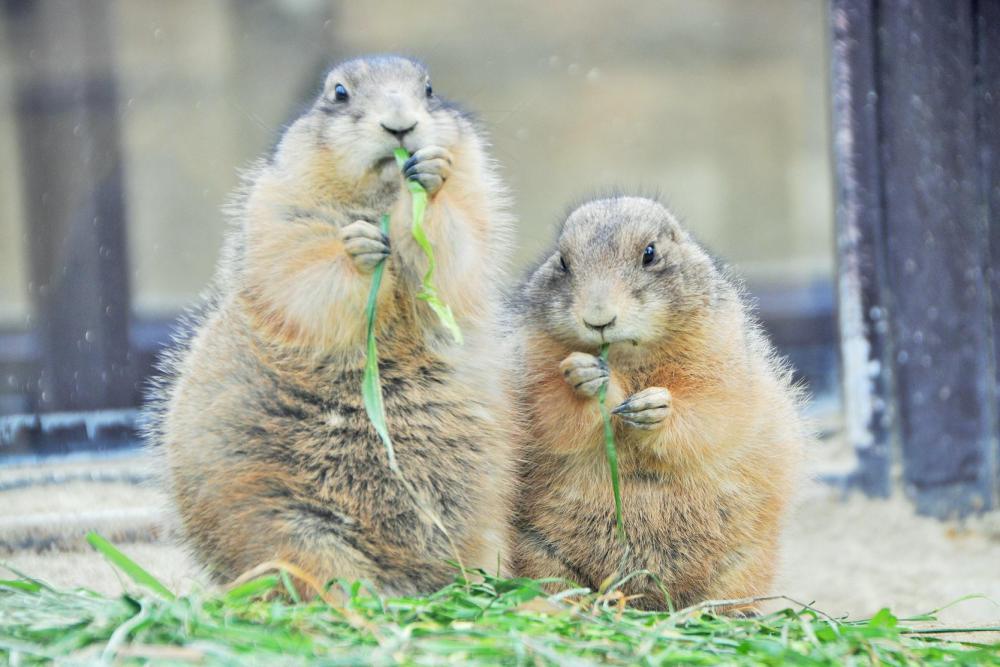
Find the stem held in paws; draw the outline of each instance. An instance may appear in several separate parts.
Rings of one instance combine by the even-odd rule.
[[[626,540],[623,519],[618,466],[618,460],[610,414],[606,404],[606,397],[608,385],[608,380],[601,387],[598,394],[598,400],[603,422],[606,456],[609,468],[615,505],[616,529],[619,540],[624,544]],[[609,343],[604,343],[600,349],[600,359],[606,364],[608,359]]]

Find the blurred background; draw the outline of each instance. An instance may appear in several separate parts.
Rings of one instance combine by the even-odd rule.
[[[0,513],[0,545],[16,562],[68,580],[97,566],[80,552],[80,531],[95,527],[136,549],[169,577],[185,581],[196,569],[170,541],[173,532],[148,461],[136,452],[135,416],[151,369],[178,316],[210,281],[227,223],[221,211],[244,166],[273,147],[284,125],[312,100],[328,67],[339,59],[375,52],[397,52],[426,62],[439,95],[459,101],[482,118],[514,198],[518,227],[517,275],[550,239],[569,202],[610,186],[661,194],[702,241],[746,279],[767,330],[813,396],[809,409],[821,435],[810,454],[812,475],[832,483],[808,486],[790,534],[783,591],[830,603],[832,612],[867,613],[895,600],[915,613],[969,592],[1000,594],[1000,529],[994,515],[948,526],[915,516],[901,498],[878,502],[847,494],[856,457],[843,428],[835,308],[835,219],[830,20],[841,0],[646,0],[635,2],[404,2],[133,0],[0,0],[0,373],[0,488],[11,522]],[[956,559],[965,563],[963,580],[947,575]],[[903,562],[921,553],[934,564]]]
[[[660,193],[715,252],[733,263],[750,283],[775,327],[819,315],[823,325],[781,340],[820,394],[832,393],[832,214],[824,3],[798,0],[651,2],[579,12],[572,2],[486,4],[278,2],[89,2],[6,2],[0,74],[0,360],[0,414],[134,407],[153,356],[177,314],[194,302],[211,277],[227,221],[219,211],[238,182],[239,169],[269,150],[288,121],[315,96],[326,68],[339,59],[372,52],[397,52],[417,57],[428,65],[438,92],[477,112],[494,140],[494,152],[513,191],[519,227],[518,272],[550,239],[568,203],[609,185]],[[102,283],[53,304],[64,281]],[[59,333],[43,332],[46,309],[60,310]],[[96,365],[69,356],[100,358]]]

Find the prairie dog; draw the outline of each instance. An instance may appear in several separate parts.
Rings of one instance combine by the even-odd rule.
[[[377,335],[387,422],[402,473],[445,524],[465,565],[495,570],[506,553],[506,495],[512,473],[510,423],[500,387],[502,355],[495,353],[499,287],[510,249],[507,197],[481,132],[465,113],[433,93],[426,68],[410,59],[389,56],[350,60],[333,68],[312,107],[286,130],[272,158],[255,165],[230,212],[234,220],[210,296],[191,326],[190,338],[169,356],[149,411],[149,440],[163,452],[166,481],[191,549],[217,580],[230,580],[265,560],[288,560],[324,580],[334,577],[370,580],[391,594],[427,592],[452,581],[448,540],[418,510],[387,464],[386,453],[362,406],[361,381],[365,355],[365,308],[374,267],[384,258],[387,266],[378,296]],[[465,346],[456,345],[426,303],[415,298],[427,261],[410,234],[411,198],[392,152],[402,145],[412,154],[404,175],[423,183],[430,196],[424,224],[437,258],[436,286],[464,332]],[[392,216],[387,237],[376,226],[384,212]]]
[[[514,569],[522,577],[563,577],[596,590],[607,576],[648,569],[660,578],[670,598],[669,603],[651,577],[636,577],[623,587],[625,594],[642,596],[632,603],[643,608],[683,607],[706,599],[736,599],[764,594],[773,578],[781,519],[797,479],[802,447],[808,436],[799,414],[800,393],[790,384],[790,370],[778,359],[749,312],[736,285],[659,202],[637,197],[614,197],[587,202],[568,215],[556,246],[523,285],[516,300],[519,358],[515,379],[520,405],[526,406],[515,527]],[[595,396],[605,382],[618,450],[624,522],[630,550],[619,573],[626,550],[616,538],[614,502],[604,448],[602,421]],[[610,343],[607,366],[596,355],[604,342]]]

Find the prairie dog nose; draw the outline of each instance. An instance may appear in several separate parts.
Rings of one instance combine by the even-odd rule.
[[[603,332],[607,328],[613,327],[617,319],[617,316],[613,316],[609,319],[597,320],[603,323],[596,323],[591,321],[586,318],[583,320],[586,327],[599,332]]]
[[[405,136],[405,135],[414,130],[418,122],[414,122],[408,126],[403,126],[403,124],[388,125],[382,121],[381,126],[384,130],[393,135],[398,139],[402,140]]]

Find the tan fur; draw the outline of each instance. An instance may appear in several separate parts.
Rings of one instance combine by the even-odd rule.
[[[519,333],[518,399],[525,404],[521,481],[514,566],[520,576],[562,577],[596,589],[607,576],[647,569],[659,577],[676,607],[707,599],[732,599],[766,594],[774,573],[781,519],[797,479],[802,446],[808,437],[799,414],[799,394],[789,383],[789,374],[749,316],[737,290],[659,204],[648,200],[617,198],[591,203],[586,215],[573,214],[560,240],[560,252],[574,256],[569,272],[561,276],[556,252],[523,287]],[[671,395],[669,413],[653,430],[639,430],[612,416],[618,453],[628,555],[615,536],[613,495],[604,451],[602,423],[596,400],[576,393],[559,372],[559,363],[575,350],[596,354],[600,340],[558,312],[592,312],[594,299],[610,298],[607,312],[626,317],[604,332],[611,341],[607,398],[609,409],[646,387],[665,387]],[[625,593],[644,596],[634,603],[643,608],[664,608],[668,603],[651,577],[636,577],[624,586]],[[643,247],[653,238],[667,265],[659,277],[644,273],[640,260]],[[635,298],[628,289],[591,290],[594,282],[638,288]],[[616,325],[629,332],[624,340],[612,340]],[[635,284],[637,279],[649,280],[656,290]],[[635,265],[619,272],[615,266],[634,261]]]
[[[426,73],[415,63],[397,57],[351,61],[334,69],[313,109],[289,127],[272,160],[249,173],[247,189],[234,208],[235,227],[227,243],[214,291],[186,344],[172,355],[150,411],[150,440],[163,451],[168,485],[192,550],[218,580],[230,580],[265,560],[285,559],[322,578],[368,579],[390,592],[427,592],[449,582],[455,573],[447,539],[417,510],[402,484],[390,472],[383,446],[363,410],[361,390],[365,335],[365,305],[372,279],[347,254],[342,229],[360,219],[376,224],[383,213],[391,214],[389,255],[378,299],[377,335],[388,426],[403,474],[444,522],[466,566],[496,570],[499,557],[506,557],[507,494],[511,484],[510,420],[501,388],[501,354],[495,354],[499,289],[509,250],[505,194],[477,127],[453,108],[423,95]],[[424,222],[439,264],[435,282],[465,334],[465,346],[454,344],[427,305],[415,298],[427,262],[410,235],[411,199],[390,153],[400,142],[378,125],[387,118],[418,122],[403,141],[411,153],[427,146],[442,146],[453,156],[447,180],[431,199]],[[351,87],[351,103],[333,101],[335,83]]]

